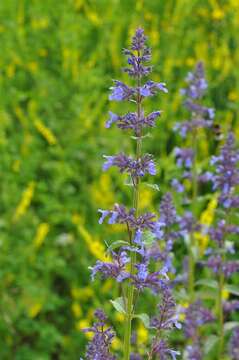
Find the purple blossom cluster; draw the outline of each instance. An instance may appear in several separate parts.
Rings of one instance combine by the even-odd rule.
[[[180,168],[185,170],[182,175],[182,180],[187,179],[191,180],[192,182],[203,183],[212,180],[212,175],[208,171],[199,173],[197,168],[195,170],[195,165],[197,158],[197,153],[196,155],[197,147],[196,145],[197,141],[197,131],[201,128],[212,128],[214,115],[214,109],[205,107],[206,106],[201,105],[201,101],[207,89],[207,83],[205,77],[203,63],[198,61],[194,71],[189,73],[186,79],[187,87],[181,90],[181,94],[185,96],[184,106],[191,114],[190,120],[185,121],[175,124],[174,130],[180,134],[183,139],[189,136],[193,137],[192,142],[192,148],[183,148],[175,147],[174,153],[176,160],[176,165]],[[173,178],[172,185],[176,191],[180,193],[185,191],[182,181]]]
[[[105,327],[107,318],[102,310],[98,309],[94,314],[97,320],[91,328],[84,329],[84,332],[89,332],[93,333],[93,337],[87,347],[86,356],[86,360],[116,360],[116,357],[111,354],[109,349],[113,339],[115,335],[111,327]]]
[[[203,63],[199,61],[196,65],[194,72],[189,72],[186,79],[187,87],[181,90],[181,94],[185,96],[186,98],[184,105],[192,114],[192,119],[185,121],[181,123],[176,123],[175,130],[179,131],[180,135],[185,138],[187,134],[197,129],[202,128],[210,128],[213,123],[212,121],[215,115],[214,109],[206,107],[200,104],[200,101],[204,96],[208,86],[205,77]]]
[[[222,208],[222,215],[218,220],[215,225],[209,229],[209,234],[215,246],[208,252],[210,255],[206,263],[208,267],[212,269],[214,273],[218,275],[221,271],[224,274],[225,278],[229,278],[234,273],[239,271],[239,261],[235,260],[226,260],[226,254],[234,254],[235,251],[233,243],[228,245],[227,241],[230,236],[239,234],[239,226],[230,223],[230,216],[234,207],[237,207],[238,197],[235,193],[236,186],[239,184],[239,171],[238,167],[239,157],[239,153],[235,147],[235,140],[233,134],[229,133],[225,143],[222,147],[219,156],[212,158],[212,163],[216,166],[215,173],[213,176],[213,189],[219,193],[219,203]]]
[[[239,151],[235,147],[235,140],[234,136],[231,131],[228,135],[225,145],[222,148],[219,156],[213,156],[211,163],[216,166],[215,175],[213,178],[213,189],[221,192],[220,193],[219,201],[223,206],[224,208],[239,207],[239,196],[235,195],[234,190],[239,184],[239,170],[238,166],[239,162]]]
[[[121,173],[127,172],[131,177],[133,182],[134,180],[135,182],[135,178],[144,176],[147,173],[151,175],[155,175],[156,173],[156,169],[155,164],[150,154],[146,154],[144,155],[139,159],[134,159],[122,153],[115,156],[104,156],[106,160],[106,161],[103,166],[103,170],[105,171],[109,169],[109,168],[113,166],[117,166],[120,170]]]
[[[239,360],[239,327],[237,327],[234,331],[230,341],[229,348],[229,350],[231,357],[232,360]]]
[[[200,329],[204,324],[209,323],[215,320],[214,317],[209,310],[203,307],[201,301],[198,300],[193,303],[189,305],[185,312],[184,332],[187,339],[190,340],[190,344],[186,348],[186,355],[188,360],[202,360],[203,358],[202,346],[201,344]]]

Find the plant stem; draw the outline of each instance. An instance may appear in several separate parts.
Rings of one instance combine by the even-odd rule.
[[[223,242],[221,245],[222,254],[221,259],[221,265],[219,269],[218,280],[218,287],[217,302],[218,322],[218,335],[219,339],[218,354],[218,358],[223,358],[224,348],[224,322],[223,301],[223,293],[225,280],[225,276],[223,272],[223,264],[224,264],[226,260],[225,249],[225,245],[224,243],[226,235],[225,233]],[[230,208],[226,214],[225,220],[226,224],[229,224],[230,218]]]
[[[222,359],[223,358],[224,342],[224,324],[223,305],[223,298],[224,278],[224,274],[222,270],[222,266],[220,266],[219,274],[218,291],[218,300],[217,298],[218,304],[218,318],[219,322],[218,329],[219,340],[218,355],[218,359]],[[222,260],[222,264],[223,262],[225,260]]]
[[[124,346],[124,360],[130,360],[131,344],[131,334],[132,322],[134,307],[134,287],[129,281],[127,292],[127,306],[125,320]],[[139,197],[140,193],[139,189],[140,185],[140,177],[136,177],[134,186],[133,195],[133,207],[135,210],[135,216],[138,217],[139,205]],[[141,156],[142,139],[141,138],[141,130],[140,134],[136,134],[137,138],[136,149],[136,159],[138,160]],[[141,115],[141,102],[139,90],[140,84],[140,79],[138,75],[137,82],[138,91],[137,100],[137,118],[139,119]],[[133,274],[135,270],[136,256],[136,252],[132,252],[130,260],[130,273]],[[130,242],[132,245],[132,234],[130,237]]]
[[[189,252],[188,276],[188,287],[190,299],[191,304],[195,299],[194,289],[195,285],[195,255],[194,253],[196,244],[195,237],[193,231],[192,231],[190,235]],[[197,134],[196,129],[193,129],[192,136],[193,161],[192,164],[192,200],[191,207],[193,216],[195,217],[196,213],[196,204],[198,189],[198,185],[196,160],[197,154]]]

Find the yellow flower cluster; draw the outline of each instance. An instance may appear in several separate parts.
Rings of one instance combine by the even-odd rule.
[[[31,181],[26,188],[23,193],[19,204],[18,205],[16,209],[13,217],[13,221],[16,222],[25,214],[31,203],[36,185],[37,184],[33,181]]]
[[[201,215],[200,219],[200,223],[208,227],[212,224],[214,217],[214,216],[218,201],[217,200],[217,194],[213,196],[211,200],[208,204],[207,208],[205,209]],[[194,235],[198,242],[199,247],[201,254],[203,254],[207,246],[209,241],[209,237],[208,234],[204,234],[197,232]]]
[[[47,223],[40,223],[37,229],[36,235],[34,239],[34,247],[38,249],[39,248],[41,247],[50,229],[50,225]]]
[[[50,145],[54,145],[57,144],[57,140],[55,136],[51,130],[50,129],[46,127],[40,119],[35,119],[34,124],[39,133],[41,134]]]

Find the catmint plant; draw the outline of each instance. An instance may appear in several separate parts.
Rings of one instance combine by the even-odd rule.
[[[239,233],[239,226],[233,224],[233,216],[236,210],[239,206],[239,197],[236,193],[236,189],[239,184],[239,151],[236,149],[234,136],[232,132],[229,132],[225,143],[222,147],[219,156],[213,156],[211,162],[215,167],[215,173],[213,176],[213,188],[218,194],[218,201],[219,203],[218,214],[215,226],[209,229],[209,233],[213,243],[212,248],[207,251],[208,257],[206,264],[215,274],[217,281],[217,303],[218,329],[219,346],[218,347],[218,358],[222,358],[225,350],[224,343],[224,323],[225,315],[238,309],[239,304],[238,300],[223,302],[223,292],[227,281],[234,273],[239,271],[239,262],[230,258],[235,252],[233,242],[229,240]]]
[[[205,77],[203,63],[201,62],[197,62],[194,72],[189,72],[186,79],[187,87],[181,90],[181,94],[185,97],[184,105],[191,115],[190,119],[176,124],[175,129],[185,141],[186,139],[191,143],[191,147],[175,148],[176,165],[183,170],[182,178],[183,182],[186,179],[190,181],[191,186],[191,190],[186,199],[186,203],[190,203],[190,208],[182,218],[181,223],[182,230],[186,236],[189,235],[188,248],[188,289],[191,304],[195,299],[195,256],[197,249],[196,238],[195,240],[194,232],[200,230],[197,220],[197,208],[198,186],[200,182],[204,182],[211,179],[211,174],[208,172],[200,173],[198,165],[198,156],[199,134],[201,128],[209,128],[213,125],[214,109],[202,105],[202,99],[207,89],[208,85]],[[185,194],[186,191],[182,182],[175,178],[172,182],[172,185],[176,191]]]
[[[154,127],[156,120],[161,114],[160,110],[146,114],[143,108],[144,101],[159,92],[168,93],[165,83],[143,80],[145,76],[149,75],[152,69],[148,64],[151,58],[151,51],[146,45],[146,39],[143,29],[138,28],[133,36],[130,49],[124,49],[123,53],[127,57],[128,67],[123,69],[132,79],[133,85],[128,85],[115,79],[109,98],[112,101],[131,101],[135,106],[135,111],[120,115],[110,112],[105,128],[109,128],[114,124],[120,129],[126,132],[132,131],[132,138],[135,143],[135,154],[127,155],[122,152],[117,155],[105,155],[103,170],[105,171],[116,165],[120,173],[128,174],[132,188],[132,207],[128,209],[123,205],[116,203],[111,210],[99,209],[100,216],[99,221],[100,225],[107,220],[109,224],[122,224],[125,228],[125,240],[120,240],[108,246],[109,261],[99,261],[91,268],[93,280],[97,274],[103,279],[113,278],[118,284],[121,291],[121,297],[111,301],[116,310],[121,312],[124,316],[123,356],[119,358],[126,360],[141,359],[140,355],[131,351],[132,329],[132,319],[139,319],[153,332],[152,341],[148,348],[146,343],[143,358],[154,359],[175,359],[179,352],[170,348],[165,334],[175,327],[180,328],[175,301],[174,302],[172,285],[169,278],[168,273],[173,271],[172,260],[172,246],[178,232],[172,227],[178,221],[170,194],[166,194],[162,200],[159,217],[150,212],[140,213],[140,191],[142,179],[145,175],[156,175],[156,167],[153,156],[142,152],[142,142],[145,136],[144,129]],[[94,332],[93,338],[87,348],[86,359],[104,359],[108,360],[115,359],[109,349],[113,336],[112,328],[105,328],[106,317],[102,311],[98,310],[95,314],[98,320],[92,328],[85,330]],[[137,314],[137,301],[145,290],[149,291],[160,300],[155,316],[151,318],[146,314]]]
[[[185,350],[187,360],[203,360],[203,350],[201,334],[200,332],[203,325],[213,321],[214,318],[210,311],[203,306],[200,300],[198,300],[193,303],[189,305],[185,311],[185,315],[184,328],[185,337],[188,341],[189,344],[186,347],[186,352]]]

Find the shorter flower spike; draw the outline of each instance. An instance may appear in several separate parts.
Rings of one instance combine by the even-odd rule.
[[[229,346],[229,350],[231,357],[232,360],[239,360],[239,327],[235,328],[237,329],[234,329],[230,342]]]
[[[87,347],[86,356],[86,360],[116,360],[116,357],[110,354],[110,346],[115,335],[111,327],[105,329],[105,323],[107,319],[106,315],[104,313],[101,309],[97,309],[94,314],[97,320],[92,327],[82,330],[85,332],[91,332],[94,334],[92,339]]]

